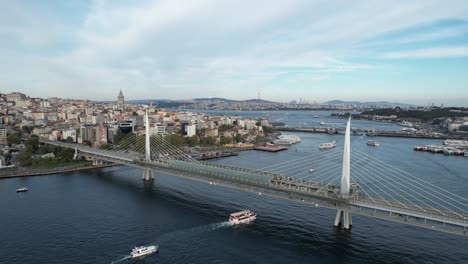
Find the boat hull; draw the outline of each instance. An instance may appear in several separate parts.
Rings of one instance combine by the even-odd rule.
[[[256,216],[254,216],[244,219],[229,220],[229,222],[231,225],[235,225],[246,224],[250,223],[256,219]]]
[[[139,258],[143,258],[144,257],[155,253],[158,252],[158,246],[149,246],[151,247],[147,247],[145,251],[139,252],[132,252],[130,253],[130,257],[133,259]]]

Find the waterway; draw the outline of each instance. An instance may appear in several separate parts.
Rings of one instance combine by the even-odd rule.
[[[187,110],[193,112],[201,112],[210,115],[219,115],[234,116],[246,118],[264,118],[269,120],[272,122],[280,122],[291,127],[318,127],[323,126],[325,127],[346,128],[346,119],[331,118],[330,115],[333,113],[343,114],[347,112],[339,111],[327,111],[321,110],[313,111],[299,110],[289,111],[285,110],[275,111],[229,111],[207,110]],[[390,131],[398,131],[402,128],[395,124],[387,122],[378,122],[366,120],[353,120],[353,128],[368,129],[372,128],[377,130]],[[319,124],[323,121],[324,125]]]
[[[334,211],[269,197],[178,178],[156,172],[156,179],[152,186],[141,181],[142,170],[125,167],[114,167],[104,169],[46,176],[5,179],[0,180],[0,263],[133,263],[125,257],[135,244],[158,244],[161,252],[147,257],[138,263],[365,263],[468,263],[468,238],[433,231],[355,215],[351,234],[333,227]],[[464,197],[468,198],[468,158],[441,155],[413,151],[412,146],[416,144],[441,143],[436,140],[388,138],[374,138],[381,143],[381,147],[375,148],[366,145],[367,137],[352,136],[352,150],[364,152]],[[336,139],[338,146],[333,151],[340,156],[343,136],[335,135],[297,133],[303,141],[284,152],[272,153],[246,151],[237,156],[215,161],[227,164],[259,168],[319,151],[316,144]],[[249,208],[259,214],[257,220],[251,225],[236,227],[225,225],[229,213]],[[15,193],[16,188],[27,186],[31,189],[26,193]]]

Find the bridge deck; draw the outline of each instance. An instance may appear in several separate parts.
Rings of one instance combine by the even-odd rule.
[[[355,213],[367,216],[410,224],[434,230],[434,222],[443,226],[436,230],[458,234],[467,235],[466,230],[468,226],[468,214],[432,208],[426,208],[413,204],[408,204],[375,199],[360,194],[358,185],[352,185],[350,198],[345,199],[339,195],[339,187],[332,185],[322,185],[318,182],[298,180],[281,174],[208,162],[193,162],[171,159],[162,159],[149,162],[144,161],[141,153],[130,151],[114,151],[97,149],[81,145],[55,141],[41,140],[42,143],[76,149],[88,156],[130,166],[173,172],[178,176],[183,175],[187,178],[194,179],[208,179],[222,183],[224,186],[237,188],[249,191],[254,190],[263,190],[272,196],[301,201],[330,208],[336,208],[341,209],[345,207],[349,208]],[[446,224],[452,226],[446,228]]]

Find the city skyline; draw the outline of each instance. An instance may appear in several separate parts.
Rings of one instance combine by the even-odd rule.
[[[283,102],[301,98],[321,102],[334,99],[368,101],[392,101],[425,105],[432,103],[464,106],[468,104],[468,77],[465,72],[468,66],[468,3],[461,1],[374,2],[364,1],[358,3],[309,1],[239,2],[197,1],[182,4],[174,1],[144,1],[137,4],[111,1],[45,2],[10,1],[1,4],[0,53],[4,61],[0,73],[0,89],[2,93],[17,91],[39,97],[54,97],[100,100],[114,100],[121,89],[127,99],[187,99],[201,97],[219,97],[233,99],[255,99],[259,89],[262,99]]]

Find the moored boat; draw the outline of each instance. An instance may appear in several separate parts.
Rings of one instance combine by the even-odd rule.
[[[242,211],[230,214],[229,221],[229,223],[233,225],[244,224],[250,223],[256,219],[256,213],[253,212],[249,210],[246,210]]]
[[[148,246],[138,245],[133,248],[130,254],[130,257],[133,258],[141,258],[148,255],[152,254],[158,251],[159,246]]]
[[[372,140],[369,140],[367,143],[367,145],[376,147],[380,146],[380,144]]]
[[[275,145],[276,144],[283,145],[290,145],[295,144],[301,142],[301,140],[298,136],[294,135],[282,135],[278,136],[278,139],[274,140]]]
[[[319,148],[322,149],[330,149],[336,147],[336,141],[331,141],[333,142],[321,143],[319,144]]]

